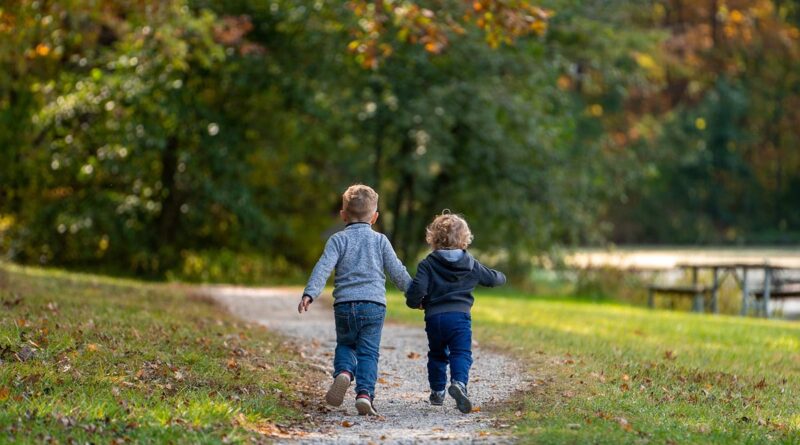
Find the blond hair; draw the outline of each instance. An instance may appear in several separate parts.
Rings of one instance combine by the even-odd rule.
[[[348,221],[367,222],[371,219],[373,214],[377,211],[377,207],[379,195],[370,187],[362,184],[353,184],[342,194],[342,209],[346,214]]]
[[[465,249],[472,243],[473,236],[466,221],[461,217],[457,215],[449,213],[449,210],[444,210],[442,214],[435,217],[433,221],[426,227],[426,242],[430,245],[433,250],[446,249],[446,250]]]

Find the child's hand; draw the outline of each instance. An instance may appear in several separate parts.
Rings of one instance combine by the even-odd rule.
[[[314,301],[308,296],[303,296],[301,301],[298,306],[298,313],[301,313],[305,311],[308,311],[309,305]]]

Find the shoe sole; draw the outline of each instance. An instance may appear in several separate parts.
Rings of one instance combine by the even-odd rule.
[[[465,414],[472,412],[472,404],[468,397],[461,388],[455,385],[451,385],[448,389],[448,393],[456,400],[457,407],[459,411]]]
[[[436,402],[430,401],[430,404],[433,406],[443,406],[443,402]]]
[[[359,415],[372,415],[377,416],[378,414],[374,409],[371,403],[368,399],[364,398],[356,399],[355,405]]]
[[[335,406],[341,406],[344,400],[345,395],[351,383],[350,378],[345,374],[339,374],[334,380],[325,397],[326,402],[330,405]]]

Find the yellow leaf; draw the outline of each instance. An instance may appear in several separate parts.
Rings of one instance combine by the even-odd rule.
[[[0,387],[0,401],[4,401],[5,400],[9,397],[10,391],[8,387],[2,386],[4,387]]]
[[[44,57],[48,55],[50,51],[50,47],[45,44],[41,43],[36,46],[35,51],[38,56]]]
[[[544,34],[547,28],[547,23],[542,20],[535,20],[530,26],[531,29],[535,34],[540,35]]]
[[[704,118],[698,118],[695,120],[695,124],[696,128],[700,130],[704,130],[706,127],[706,122]]]

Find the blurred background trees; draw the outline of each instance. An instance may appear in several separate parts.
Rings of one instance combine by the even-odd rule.
[[[341,190],[353,182],[371,183],[381,195],[379,224],[404,259],[412,262],[424,249],[424,225],[445,207],[465,215],[476,233],[475,247],[514,267],[523,267],[528,256],[555,246],[596,244],[608,241],[639,243],[735,243],[800,241],[799,66],[800,2],[771,0],[687,1],[453,0],[316,2],[293,0],[172,0],[163,2],[70,0],[11,2],[0,9],[0,248],[13,260],[160,277],[245,281],[291,276],[314,262],[326,236],[336,229]]]

